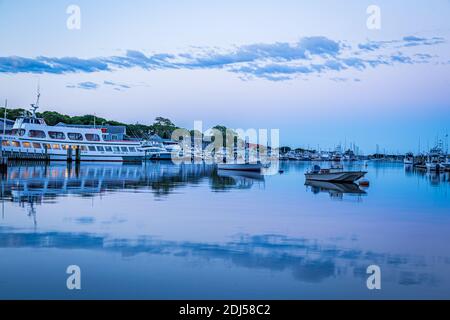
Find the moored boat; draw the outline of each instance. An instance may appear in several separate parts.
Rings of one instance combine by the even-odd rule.
[[[430,171],[437,171],[435,172],[444,171],[445,169],[445,158],[446,158],[440,145],[435,146],[437,147],[432,148],[427,156],[425,166],[426,164],[426,168]]]
[[[244,171],[259,172],[262,170],[263,166],[260,162],[256,163],[218,163],[217,166],[218,170],[227,170]]]
[[[319,181],[340,182],[347,183],[351,183],[356,181],[365,176],[367,172],[363,171],[344,171],[341,167],[339,168],[321,169],[319,165],[315,165],[312,170],[305,173],[306,180]]]
[[[409,152],[405,155],[404,162],[404,164],[407,165],[413,165],[414,163],[414,157],[413,153]]]

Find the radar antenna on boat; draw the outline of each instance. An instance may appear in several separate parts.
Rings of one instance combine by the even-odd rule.
[[[36,103],[32,104],[31,103],[31,107],[32,117],[34,118],[38,117],[36,115],[36,111],[39,107],[40,95],[40,85],[38,82],[37,93]]]

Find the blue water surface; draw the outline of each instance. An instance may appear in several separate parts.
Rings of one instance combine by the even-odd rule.
[[[320,184],[305,184],[304,172],[310,167],[311,163],[287,162],[279,164],[283,174],[265,176],[246,173],[217,172],[214,167],[200,164],[182,165],[155,162],[139,165],[103,164],[83,164],[79,167],[62,164],[40,165],[28,164],[11,166],[1,182],[0,251],[0,299],[7,299],[344,299],[363,299],[450,298],[450,185],[448,173],[432,174],[407,168],[401,163],[375,162],[351,164],[350,169],[366,169],[370,187],[363,189],[356,185]],[[382,290],[368,290],[366,268],[371,265],[381,266]],[[66,268],[70,265],[78,265],[81,270],[81,290],[68,290]]]

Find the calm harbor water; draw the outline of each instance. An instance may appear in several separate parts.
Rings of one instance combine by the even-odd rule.
[[[92,299],[118,298],[131,299],[253,299],[450,298],[450,178],[448,173],[439,175],[414,171],[399,163],[368,163],[369,188],[328,184],[305,185],[304,173],[311,163],[280,163],[283,174],[268,176],[222,173],[204,165],[177,166],[170,163],[149,163],[145,165],[84,164],[79,168],[68,168],[65,164],[12,166],[1,182],[0,251],[0,299],[54,298],[63,299],[83,298]],[[66,287],[66,268],[70,265],[80,265],[82,290],[70,292]],[[366,268],[374,263],[382,269],[382,290],[368,291]],[[363,164],[354,164],[352,168],[359,169]]]

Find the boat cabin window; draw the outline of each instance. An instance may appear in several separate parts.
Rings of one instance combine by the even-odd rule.
[[[38,130],[30,130],[28,134],[29,137],[38,138],[46,138],[46,135],[44,131]]]
[[[79,147],[81,151],[87,151],[87,147],[83,145],[84,146],[81,146]]]
[[[71,140],[79,141],[83,141],[83,135],[80,133],[68,133],[68,138]]]
[[[123,152],[127,152],[128,151],[127,147],[121,147],[121,151]]]
[[[59,150],[60,150],[60,145],[58,144],[53,144],[52,147],[52,149]]]
[[[50,138],[54,139],[63,140],[65,139],[65,134],[63,132],[49,131],[48,133],[50,137]]]
[[[86,140],[91,141],[100,141],[100,136],[96,134],[85,134]]]
[[[120,148],[118,147],[113,147],[114,152],[120,152]]]
[[[35,124],[45,124],[43,119],[36,119],[32,118],[34,119],[30,119],[30,123]]]
[[[96,151],[96,150],[95,146],[88,146],[89,151]]]
[[[97,146],[97,151],[104,152],[105,151],[103,146]]]
[[[21,147],[21,145],[19,141],[12,141],[12,146],[15,147]]]
[[[25,135],[25,131],[26,133],[25,129],[12,129],[11,133],[13,134],[11,135],[16,135],[21,136]]]
[[[49,150],[52,149],[50,144],[44,144],[43,146],[45,147],[43,148]]]
[[[112,152],[112,148],[108,146],[106,146],[105,149],[107,152]]]
[[[42,148],[40,143],[33,143],[33,147],[37,149],[41,149]]]
[[[129,151],[132,152],[136,152],[136,148],[134,147],[129,147]]]
[[[22,145],[24,148],[31,148],[31,143],[29,142],[23,142]]]
[[[3,140],[2,142],[2,146],[10,146],[10,142],[7,140]]]

